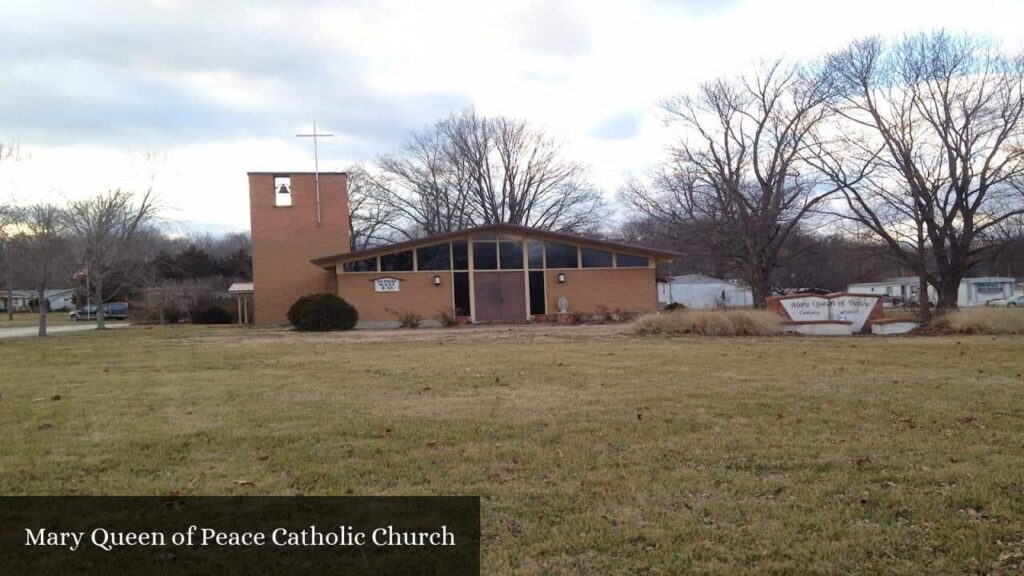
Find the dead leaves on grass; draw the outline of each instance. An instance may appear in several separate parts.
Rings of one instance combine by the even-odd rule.
[[[62,394],[55,394],[49,397],[40,397],[32,399],[32,402],[40,402],[48,400],[53,401],[59,401],[63,399]]]

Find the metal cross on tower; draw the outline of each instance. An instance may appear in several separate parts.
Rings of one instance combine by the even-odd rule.
[[[308,134],[297,134],[296,137],[309,137],[313,139],[314,147],[315,173],[316,201],[316,222],[318,226],[321,224],[321,210],[320,189],[319,178],[318,155],[318,139],[321,137],[333,137],[333,134],[323,133],[318,133],[314,120],[312,133]]]

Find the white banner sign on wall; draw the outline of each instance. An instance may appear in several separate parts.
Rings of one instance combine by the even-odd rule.
[[[385,277],[383,278],[378,278],[374,280],[375,292],[400,292],[400,284],[401,280],[396,278]]]

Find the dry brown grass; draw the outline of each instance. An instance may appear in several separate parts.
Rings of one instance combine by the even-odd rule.
[[[996,308],[972,308],[961,310],[947,314],[935,320],[932,327],[944,331],[963,334],[1004,335],[1024,335],[1024,311],[1014,309]]]
[[[630,326],[532,326],[303,333],[278,328],[149,326],[0,342],[0,494],[275,495],[481,495],[483,574],[1016,574],[1024,539],[1024,447],[1024,357],[1019,336],[903,338],[658,338],[629,335]]]
[[[646,314],[638,319],[635,324],[635,333],[642,334],[694,335],[713,336],[762,336],[776,334],[781,331],[781,319],[773,312],[762,310],[678,310],[674,311]]]

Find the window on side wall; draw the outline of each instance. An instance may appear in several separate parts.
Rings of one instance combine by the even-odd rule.
[[[582,267],[587,268],[612,267],[613,263],[613,259],[612,252],[594,249],[585,247],[581,247],[581,251]]]
[[[417,248],[417,269],[426,271],[447,270],[451,269],[450,262],[450,248],[448,243],[434,245],[421,247]]]
[[[380,271],[413,271],[413,254],[411,250],[406,251],[383,255],[380,258]]]
[[[376,257],[360,260],[345,262],[342,266],[343,271],[348,272],[377,272],[377,261]]]
[[[275,201],[275,206],[281,207],[290,206],[293,204],[292,203],[290,176],[286,175],[278,175],[274,177]]]
[[[621,268],[632,267],[648,267],[648,258],[646,257],[630,255],[629,254],[617,253],[616,260],[617,266]]]

